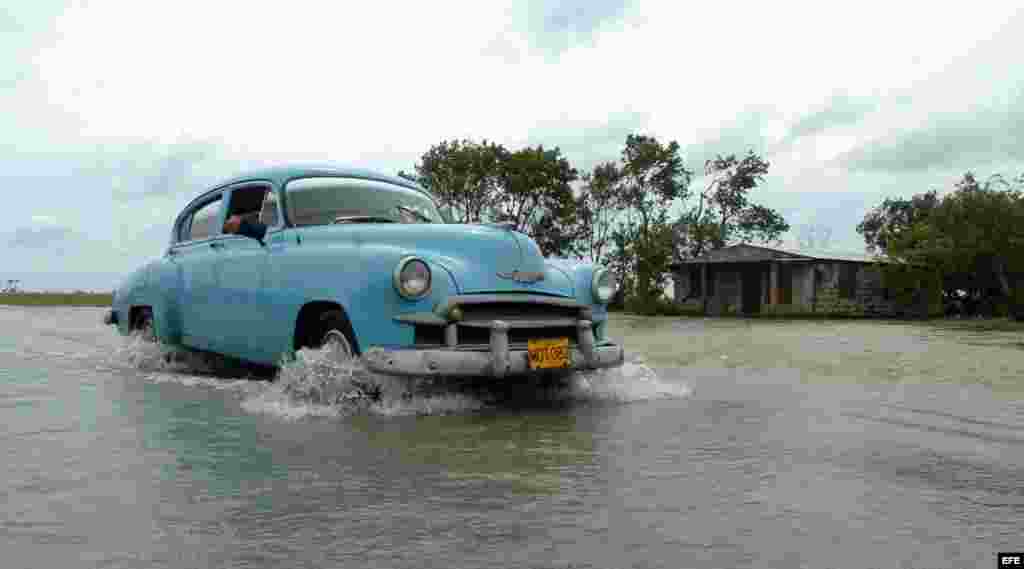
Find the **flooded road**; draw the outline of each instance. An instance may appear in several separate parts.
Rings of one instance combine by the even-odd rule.
[[[626,342],[629,363],[621,370],[577,377],[559,388],[494,389],[478,385],[381,383],[384,400],[372,405],[354,396],[352,369],[336,369],[309,352],[270,382],[258,372],[211,357],[173,352],[119,337],[100,323],[101,309],[0,307],[0,436],[4,441],[2,567],[668,567],[990,567],[997,551],[1024,550],[1024,354],[1021,333],[948,329],[925,324],[616,318],[611,333]]]

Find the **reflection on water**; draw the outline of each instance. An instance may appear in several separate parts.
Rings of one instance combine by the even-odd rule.
[[[155,385],[147,383],[144,387],[145,416],[143,433],[145,448],[169,452],[175,461],[161,466],[161,480],[173,481],[183,474],[195,482],[205,484],[204,494],[211,496],[233,496],[241,492],[243,482],[250,480],[284,479],[287,475],[287,466],[274,461],[271,451],[259,441],[256,435],[253,418],[233,411],[221,397],[194,397],[193,393],[177,393],[161,390]]]
[[[517,491],[550,493],[557,492],[566,481],[562,473],[585,470],[594,460],[594,445],[591,434],[575,428],[576,418],[574,414],[552,409],[521,413],[506,412],[486,415],[455,415],[422,417],[413,424],[401,421],[387,422],[371,418],[362,418],[351,423],[353,429],[364,434],[370,444],[394,454],[399,460],[412,464],[427,464],[436,466],[451,480],[466,483],[500,482]]]
[[[953,322],[924,322],[861,320],[778,320],[691,318],[693,319],[624,317],[616,319],[613,335],[629,337],[629,345],[640,346],[649,365],[675,368],[786,369],[799,370],[804,381],[819,383],[902,384],[933,384],[982,385],[1008,399],[1024,397],[1024,353],[1018,347],[1024,339],[1024,324],[1008,322]]]
[[[5,500],[3,566],[464,567],[969,567],[990,565],[994,551],[1019,549],[1024,529],[1024,406],[1019,397],[1024,358],[1009,338],[932,327],[907,323],[786,323],[690,319],[616,319],[611,331],[636,353],[623,369],[574,376],[557,384],[432,380],[400,381],[372,376],[359,366],[336,366],[310,350],[280,370],[253,369],[222,358],[119,339],[96,324],[101,311],[0,311],[0,433],[6,452],[0,496]]]

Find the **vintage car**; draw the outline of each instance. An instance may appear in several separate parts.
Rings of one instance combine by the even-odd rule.
[[[607,306],[616,285],[606,269],[563,259],[545,259],[534,240],[501,224],[447,224],[430,192],[407,180],[360,169],[323,165],[278,167],[249,173],[213,187],[189,203],[175,220],[167,252],[129,275],[118,288],[104,323],[116,325],[121,334],[141,333],[154,340],[267,365],[279,365],[301,348],[326,346],[340,359],[360,357],[372,372],[402,376],[503,376],[619,366],[623,361],[623,348],[607,339]]]

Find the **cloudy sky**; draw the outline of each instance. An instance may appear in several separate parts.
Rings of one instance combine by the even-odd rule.
[[[443,2],[174,2],[13,0],[0,9],[0,177],[6,222],[0,229],[0,279],[21,278],[24,289],[112,288],[121,275],[162,252],[173,216],[206,185],[260,163],[328,159],[393,172],[411,167],[430,145],[453,137],[488,138],[514,148],[529,145],[559,146],[581,170],[618,156],[627,133],[644,133],[681,143],[687,165],[696,171],[715,153],[761,152],[773,163],[768,180],[755,194],[762,203],[781,211],[794,227],[818,225],[831,228],[833,249],[861,249],[854,227],[866,210],[884,198],[949,187],[968,168],[981,175],[1024,173],[1024,7],[1020,0],[960,2],[691,2],[595,0],[503,0]]]

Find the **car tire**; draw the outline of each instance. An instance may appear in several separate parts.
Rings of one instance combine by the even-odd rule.
[[[321,316],[321,332],[316,341],[316,348],[321,349],[329,345],[333,347],[332,358],[339,362],[348,361],[359,357],[359,346],[355,340],[351,325],[346,316],[340,311],[329,311]]]
[[[350,323],[342,311],[331,311],[324,314],[320,319],[323,324],[321,328],[322,332],[316,347],[322,349],[329,344],[333,344],[336,350],[329,357],[336,363],[344,364],[359,358],[360,350]],[[369,380],[364,370],[355,367],[349,380],[361,393],[360,397],[364,397],[371,401],[379,401],[382,396],[381,386]],[[340,394],[334,399],[336,403],[346,398],[347,394]]]
[[[154,321],[151,307],[143,307],[138,309],[132,329],[140,337],[147,342],[156,343],[156,339]]]

